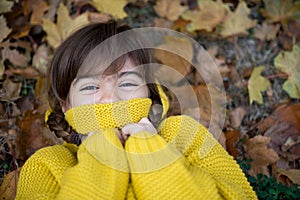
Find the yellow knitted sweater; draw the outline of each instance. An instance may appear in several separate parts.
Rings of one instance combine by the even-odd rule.
[[[158,134],[151,134],[147,132],[140,132],[134,135],[130,136],[123,147],[113,128],[119,128],[129,123],[137,123],[141,118],[147,117],[152,100],[145,98],[107,104],[84,105],[69,110],[66,114],[66,118],[72,127],[81,133],[95,132],[78,147],[70,144],[59,145],[43,148],[29,158],[21,170],[16,199],[103,199],[140,199],[144,200],[165,199],[257,199],[255,194],[241,170],[234,160],[217,142],[207,130],[207,129],[194,120],[187,116],[176,116],[165,119],[158,127]]]

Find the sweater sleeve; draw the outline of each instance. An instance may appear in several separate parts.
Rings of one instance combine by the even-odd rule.
[[[122,146],[118,138],[113,129],[109,129],[102,132],[96,132],[85,140],[79,147],[77,154],[77,163],[70,166],[64,170],[59,180],[55,180],[54,170],[53,169],[55,165],[60,163],[48,162],[43,164],[42,172],[38,170],[34,172],[26,169],[27,173],[23,177],[28,177],[30,173],[38,173],[33,177],[28,179],[28,184],[31,180],[36,182],[31,191],[23,191],[22,194],[26,193],[29,199],[100,199],[124,199],[127,191],[129,177],[128,170],[128,166],[124,152],[120,150]],[[35,165],[40,162],[34,158],[30,165]],[[48,182],[47,186],[41,188],[40,186],[43,185],[43,181]],[[25,196],[20,193],[19,199],[26,199]],[[47,158],[47,153],[42,156]],[[23,187],[25,183],[21,183],[21,187]]]
[[[138,200],[157,199],[215,199],[219,199],[220,195],[218,193],[217,186],[211,175],[204,170],[194,167],[188,168],[185,163],[185,160],[181,154],[170,144],[166,143],[162,137],[156,134],[155,135],[145,132],[141,132],[134,135],[130,136],[126,143],[127,157],[131,172],[131,179],[134,192]]]
[[[196,171],[205,171],[213,179],[222,198],[229,199],[257,199],[256,195],[250,185],[241,169],[234,159],[226,151],[213,137],[206,128],[193,119],[187,116],[175,116],[167,119],[161,125],[159,129],[160,135],[169,143],[174,144],[179,151],[184,155],[186,165],[196,169]],[[199,178],[196,175],[195,178]]]

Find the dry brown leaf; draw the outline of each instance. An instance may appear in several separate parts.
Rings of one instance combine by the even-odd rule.
[[[186,38],[183,38],[171,36],[164,36],[165,43],[159,46],[155,50],[155,57],[163,64],[168,67],[160,67],[158,73],[162,80],[174,84],[183,79],[187,74],[190,71],[193,54],[193,47],[191,41]],[[163,51],[158,48],[163,48],[169,50],[167,51],[163,50]],[[177,54],[170,52],[172,51],[178,52]]]
[[[241,124],[242,121],[244,117],[247,113],[243,107],[238,107],[236,108],[230,112],[230,123],[233,128],[238,128]]]
[[[50,51],[48,47],[44,44],[40,46],[39,46],[36,52],[33,57],[32,64],[41,74],[45,75],[47,71],[47,67],[50,61]]]
[[[154,26],[156,27],[160,27],[165,28],[172,29],[172,27],[174,23],[175,22],[162,18],[155,18],[154,22]]]
[[[8,35],[12,30],[13,29],[9,29],[6,24],[6,18],[5,20],[4,16],[0,16],[0,42],[2,42]]]
[[[14,82],[8,78],[3,82],[3,87],[1,91],[0,89],[0,99],[4,101],[13,101],[19,98],[21,96],[19,96],[22,84],[21,82]]]
[[[247,6],[247,5],[244,1],[240,1],[236,9],[233,13],[229,13],[223,23],[222,22],[221,36],[226,37],[241,34],[247,34],[247,30],[255,26],[257,22],[256,21],[249,18],[250,10]]]
[[[181,15],[185,20],[190,20],[191,22],[187,27],[187,31],[193,32],[196,30],[205,30],[209,32],[210,32],[218,25],[223,21],[225,17],[230,11],[229,6],[225,4],[220,0],[216,0],[218,1],[198,1],[199,3],[199,11],[196,10],[192,11],[187,11]]]
[[[24,55],[19,53],[16,49],[12,50],[11,50],[8,48],[4,48],[2,51],[2,58],[3,60],[7,59],[13,64],[16,66],[20,66],[23,67],[27,66],[27,65],[29,58]]]
[[[267,147],[267,146],[270,142],[271,138],[260,135],[250,139],[248,138],[247,137],[244,146],[246,153],[245,157],[253,160],[250,163],[251,168],[248,172],[250,176],[255,176],[260,173],[264,174],[268,176],[270,175],[270,173],[268,167],[270,165],[275,164],[278,159],[279,161],[279,157],[277,153],[272,149]]]
[[[94,12],[89,12],[88,14],[88,18],[91,23],[107,22],[108,21],[112,19],[112,17],[107,14],[100,13]]]
[[[19,168],[15,170],[6,175],[1,185],[0,189],[1,199],[10,200],[14,200],[16,195],[17,189],[17,185],[19,178],[19,176],[21,168]]]
[[[169,20],[173,21],[177,20],[182,13],[189,8],[186,6],[181,6],[181,0],[159,0],[156,2],[156,6],[154,6],[154,8],[157,13],[160,17],[164,17],[168,19]]]
[[[267,40],[271,40],[275,39],[280,27],[280,25],[278,24],[274,25],[263,22],[263,24],[261,25],[257,25],[254,29],[254,36],[262,41]]]
[[[235,158],[237,158],[237,157],[239,153],[239,152],[236,147],[236,143],[238,142],[240,138],[239,131],[235,130],[230,131],[226,132],[225,131],[226,143],[226,148],[227,152]]]
[[[5,68],[3,63],[1,61],[0,64],[0,80],[3,79],[3,76]]]
[[[35,98],[38,108],[37,106],[36,110],[39,114],[43,115],[49,107],[48,103],[47,86],[47,82],[46,77],[42,76],[38,76],[40,77],[38,78],[35,87]]]
[[[31,66],[30,66],[23,69],[22,69],[10,67],[10,70],[13,74],[23,76],[21,77],[32,79],[36,78],[40,75],[36,68],[35,68]]]
[[[300,170],[298,169],[292,169],[288,170],[282,169],[278,169],[277,172],[282,175],[286,176],[295,184],[300,185]]]
[[[27,15],[28,15],[31,13],[32,13],[30,19],[30,23],[34,25],[39,25],[42,23],[42,19],[45,12],[46,11],[47,11],[49,7],[47,3],[43,0],[25,0],[27,1],[23,1],[24,14]]]

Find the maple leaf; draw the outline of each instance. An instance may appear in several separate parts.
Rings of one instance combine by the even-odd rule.
[[[268,176],[270,175],[269,173],[268,166],[275,163],[279,158],[278,154],[272,149],[271,148],[267,148],[267,146],[271,140],[270,137],[266,137],[261,135],[258,135],[250,139],[246,138],[244,146],[246,153],[246,157],[252,159],[252,161],[250,164],[251,167],[249,171],[248,171],[250,175],[255,176],[260,173],[264,174]]]
[[[296,45],[294,45],[292,51],[293,52],[286,52],[288,51],[283,52],[276,56],[274,63],[275,67],[288,74],[289,76],[288,78],[283,85],[283,89],[288,93],[290,97],[295,98],[300,98],[300,59],[299,61],[300,53],[300,46]]]
[[[14,3],[12,1],[2,0],[0,3],[0,13],[3,13],[10,12],[12,7]]]
[[[229,6],[225,4],[223,4],[221,0],[217,0],[216,2],[208,0],[203,0],[205,1],[198,1],[200,11],[188,11],[184,12],[181,16],[185,19],[191,21],[191,23],[187,25],[187,30],[191,32],[195,31],[196,30],[205,30],[209,32],[210,32],[219,24],[223,21],[225,17],[230,11]]]
[[[300,19],[300,2],[293,2],[293,0],[263,0],[265,5],[265,9],[261,10],[262,15],[266,17],[268,22],[280,22],[284,25],[286,25],[288,21]]]
[[[2,40],[6,38],[11,31],[12,30],[8,28],[6,24],[6,18],[5,20],[4,16],[0,16],[0,42],[4,41]]]
[[[156,2],[156,6],[154,6],[154,8],[158,15],[162,17],[165,17],[170,20],[173,21],[177,20],[179,17],[183,12],[184,11],[188,9],[188,7],[186,6],[180,6],[181,0],[159,0]]]
[[[119,0],[115,1],[107,0],[93,0],[92,3],[92,4],[98,11],[112,15],[114,17],[119,18],[123,18],[127,16],[127,14],[124,10],[125,5],[127,5],[127,1],[125,0]]]
[[[48,42],[51,46],[55,48],[59,46],[61,42],[71,34],[71,33],[85,25],[89,23],[88,17],[88,13],[87,12],[78,16],[74,19],[70,18],[69,12],[66,6],[65,7],[63,3],[61,3],[58,9],[57,14],[57,24],[54,23],[50,20],[46,18],[42,19],[42,24],[43,28],[47,34],[46,38]]]
[[[226,37],[239,34],[247,34],[247,30],[255,26],[257,22],[254,20],[249,19],[250,9],[248,9],[247,4],[243,1],[239,3],[239,4],[235,11],[233,13],[229,13],[226,17],[224,21],[221,26],[221,32],[220,34],[224,37]]]
[[[255,32],[254,36],[262,41],[264,40],[268,40],[269,41],[275,39],[280,27],[280,25],[278,24],[274,25],[263,22],[263,24],[261,25],[256,26],[254,30],[255,30]]]
[[[264,67],[265,66],[255,67],[252,73],[248,82],[248,86],[250,102],[251,105],[253,101],[257,101],[260,104],[264,103],[263,102],[263,98],[261,92],[265,91],[271,85],[269,80],[261,75],[262,70],[263,72]]]

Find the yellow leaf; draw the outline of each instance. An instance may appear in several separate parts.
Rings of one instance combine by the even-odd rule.
[[[4,41],[2,40],[6,38],[11,31],[12,30],[8,28],[6,24],[6,18],[5,20],[4,16],[0,16],[0,42]]]
[[[229,11],[230,13],[229,6],[225,4],[223,4],[221,0],[213,1],[209,0],[205,0],[203,1],[199,1],[199,11],[187,11],[182,14],[182,17],[187,20],[191,20],[191,23],[187,25],[187,30],[191,32],[195,31],[196,30],[205,30],[209,32],[210,32],[219,24],[223,21],[226,15],[227,15]]]
[[[184,11],[188,9],[188,7],[186,6],[180,6],[181,0],[159,0],[156,2],[156,6],[154,6],[155,11],[156,11],[159,16],[164,17],[172,21],[174,21],[178,19],[179,17],[183,12]]]
[[[0,13],[3,13],[10,12],[12,7],[14,3],[11,1],[4,0],[0,1]]]
[[[112,15],[114,17],[119,18],[123,18],[127,16],[127,14],[124,10],[125,5],[127,5],[127,1],[125,0],[113,0],[115,1],[107,0],[93,0],[92,4],[98,11]]]
[[[233,13],[229,13],[222,25],[221,33],[220,34],[224,37],[226,37],[239,34],[247,34],[247,30],[250,28],[255,26],[256,25],[256,21],[249,18],[250,11],[244,1],[241,1],[235,11]]]
[[[49,44],[55,48],[59,46],[62,41],[68,37],[71,33],[85,25],[89,23],[88,14],[87,12],[80,15],[73,19],[70,17],[69,12],[66,6],[65,7],[63,3],[61,3],[58,9],[57,14],[57,24],[54,23],[48,19],[43,19],[43,27],[45,31],[47,34],[47,39]]]
[[[300,98],[300,59],[299,61],[300,55],[300,46],[294,44],[292,52],[283,52],[277,55],[274,61],[274,63],[275,67],[288,74],[289,76],[287,80],[285,82],[283,86],[283,89],[288,93],[290,97],[295,98]]]
[[[293,2],[293,0],[263,0],[265,5],[266,5],[264,9],[261,10],[262,15],[266,17],[268,21],[272,23],[276,22],[280,22],[284,25],[286,25],[288,21],[293,20],[299,20],[300,18],[300,2],[298,1]]]
[[[269,80],[260,75],[263,70],[265,66],[255,67],[252,73],[248,82],[248,88],[249,92],[250,104],[254,101],[259,102],[257,103],[262,104],[263,102],[263,98],[261,92],[265,91],[271,85]]]

